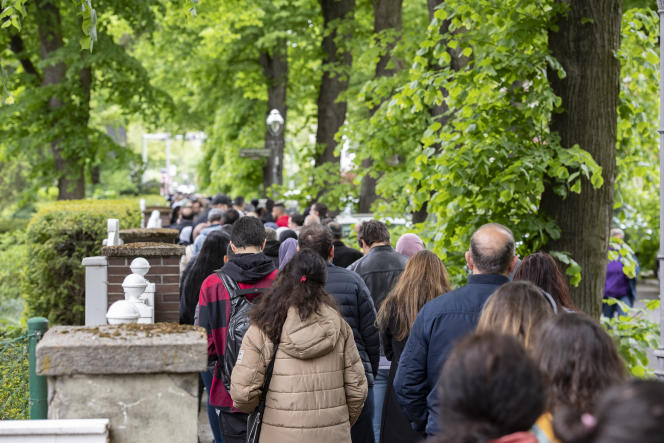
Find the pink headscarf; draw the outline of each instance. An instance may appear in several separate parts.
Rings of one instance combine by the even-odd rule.
[[[425,249],[423,242],[416,234],[408,233],[401,236],[397,242],[396,247],[396,251],[407,257],[411,257],[420,251]]]

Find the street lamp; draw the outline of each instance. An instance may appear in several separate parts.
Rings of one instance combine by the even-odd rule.
[[[272,135],[276,137],[280,134],[283,128],[284,124],[284,120],[280,113],[277,109],[272,109],[269,115],[266,120],[266,123]]]
[[[660,230],[658,259],[659,263],[659,276],[660,318],[660,348],[655,352],[658,362],[656,374],[660,380],[664,380],[664,43],[661,38],[664,38],[664,0],[657,0],[658,8],[658,12],[660,19],[660,126],[658,130],[660,137]]]

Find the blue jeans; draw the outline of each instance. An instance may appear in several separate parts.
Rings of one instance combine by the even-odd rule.
[[[382,411],[389,380],[389,369],[379,369],[374,382],[373,393],[374,403],[373,426],[375,442],[380,442],[380,432]]]
[[[623,316],[628,314],[616,303],[611,305],[603,301],[602,308],[602,313],[605,317],[609,318],[613,318],[616,314],[616,312],[618,316]],[[632,300],[630,296],[627,295],[616,299],[626,304],[627,306],[632,307]]]
[[[219,418],[215,408],[209,404],[209,395],[211,387],[213,375],[211,371],[205,371],[200,373],[203,383],[205,387],[205,394],[203,394],[207,396],[207,413],[210,425],[214,438],[214,443],[224,443],[224,442],[219,423]]]

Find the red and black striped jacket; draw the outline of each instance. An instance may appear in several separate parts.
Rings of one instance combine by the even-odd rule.
[[[209,400],[211,406],[232,409],[232,401],[220,378],[219,363],[223,359],[225,350],[227,329],[229,323],[231,306],[229,296],[227,291],[218,275],[214,273],[207,277],[202,284],[199,296],[199,324],[206,329],[208,337],[208,361],[216,361]],[[229,261],[221,270],[237,282],[240,289],[259,288],[269,288],[276,277],[277,273],[271,259],[262,254],[242,254],[232,257]]]

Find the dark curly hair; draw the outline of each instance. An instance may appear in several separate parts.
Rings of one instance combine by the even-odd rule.
[[[439,379],[438,388],[440,399],[440,419],[441,433],[432,442],[445,443],[481,443],[517,432],[528,431],[543,412],[545,404],[544,382],[536,365],[528,356],[523,346],[515,337],[490,332],[472,334],[460,342],[454,349],[444,366]]]
[[[627,375],[624,364],[619,355],[615,343],[599,323],[582,313],[562,313],[548,320],[542,327],[532,346],[534,357],[548,382],[548,411],[556,415],[556,411],[562,407],[570,407],[582,412],[593,412],[599,398],[610,386],[624,381]]]
[[[281,335],[281,331],[290,307],[296,307],[302,320],[306,319],[319,309],[323,305],[328,305],[336,309],[336,301],[323,289],[327,279],[327,266],[325,261],[315,252],[309,249],[303,249],[294,255],[291,259],[279,273],[270,290],[259,299],[250,312],[250,321],[264,332],[272,342],[277,342]]]

